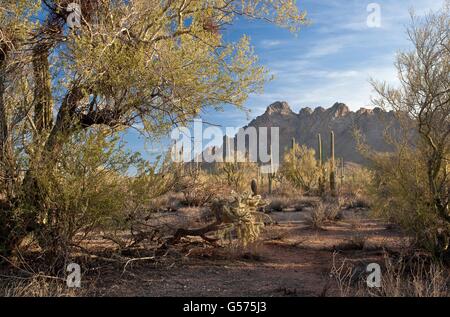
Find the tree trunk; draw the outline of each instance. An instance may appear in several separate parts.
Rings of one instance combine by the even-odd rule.
[[[33,51],[33,67],[35,84],[34,91],[34,98],[35,102],[34,109],[34,119],[36,128],[39,136],[45,131],[51,128],[52,124],[52,117],[53,105],[51,87],[51,78],[48,58],[50,50],[43,45],[38,45]]]
[[[5,101],[7,75],[6,62],[6,50],[0,47],[0,168],[3,185],[2,192],[5,196],[0,202],[0,254],[6,256],[10,255],[16,243],[20,238],[17,229],[17,224],[12,211],[13,203],[13,178],[14,174],[12,168],[12,146],[10,138],[9,127],[7,119],[7,111]]]
[[[56,165],[58,156],[59,156],[64,145],[68,138],[82,126],[78,123],[75,117],[75,110],[79,101],[83,98],[82,90],[75,87],[69,91],[63,101],[58,113],[56,121],[46,140],[40,155],[37,160],[27,172],[23,181],[22,190],[26,204],[30,209],[28,215],[27,224],[27,231],[33,231],[38,230],[41,226],[38,220],[41,213],[47,212],[48,223],[52,223],[53,212],[45,205],[44,194],[39,181],[34,173],[38,173],[43,168],[48,169]]]
[[[433,198],[434,204],[439,217],[445,221],[445,222],[450,223],[450,216],[448,213],[448,208],[444,205],[443,201],[443,197],[441,197],[441,194],[438,189],[437,183],[437,179],[441,165],[441,161],[431,158],[428,163],[428,179],[430,191]],[[437,154],[433,154],[433,157],[436,157]]]
[[[8,129],[5,105],[4,97],[6,86],[6,62],[5,60],[6,58],[0,47],[0,162],[2,165],[2,169],[4,168],[5,150],[7,142],[8,134]]]
[[[12,153],[13,153],[7,117],[7,111],[5,102],[6,82],[7,78],[6,61],[6,52],[0,49],[0,163],[1,175],[4,181],[4,185],[6,197],[6,201],[10,201],[13,196],[13,178],[14,176],[12,160]]]

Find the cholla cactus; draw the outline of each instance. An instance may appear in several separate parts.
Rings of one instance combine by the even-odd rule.
[[[216,215],[226,226],[221,233],[222,237],[227,237],[231,239],[232,232],[235,232],[239,241],[244,245],[246,245],[257,240],[260,234],[261,229],[264,225],[264,221],[262,221],[262,217],[268,217],[268,216],[258,211],[258,209],[267,205],[267,202],[262,199],[260,195],[253,195],[248,193],[240,194],[233,192],[232,195],[232,200],[224,204],[220,210],[220,214]]]

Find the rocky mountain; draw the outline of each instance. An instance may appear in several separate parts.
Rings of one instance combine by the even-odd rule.
[[[388,152],[393,150],[391,146],[386,143],[384,135],[386,128],[393,129],[399,129],[399,124],[393,112],[387,112],[379,108],[371,109],[362,108],[355,112],[351,111],[344,103],[336,103],[331,107],[327,109],[320,107],[314,109],[308,108],[303,108],[297,113],[293,112],[289,105],[285,102],[275,102],[269,106],[264,114],[256,118],[249,123],[247,127],[279,127],[280,135],[280,152],[290,148],[292,138],[295,138],[297,143],[302,144],[315,149],[317,148],[317,134],[321,133],[324,150],[324,154],[325,158],[329,157],[330,149],[330,132],[334,131],[335,134],[336,158],[342,158],[347,162],[351,162],[364,164],[364,159],[358,152],[355,139],[353,134],[355,129],[359,129],[365,137],[367,144],[377,151],[384,152]]]

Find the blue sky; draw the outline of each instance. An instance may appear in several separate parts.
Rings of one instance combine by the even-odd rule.
[[[240,127],[264,112],[267,106],[276,101],[287,101],[295,112],[306,106],[313,108],[320,106],[327,108],[338,101],[345,103],[354,111],[362,107],[371,107],[370,98],[374,95],[368,80],[372,78],[396,84],[396,73],[393,64],[397,51],[410,48],[405,29],[410,20],[409,12],[412,7],[418,15],[441,8],[445,0],[377,0],[381,10],[381,28],[370,28],[367,24],[368,11],[366,6],[376,1],[354,0],[297,0],[298,7],[307,12],[312,24],[303,28],[298,34],[293,34],[288,31],[261,21],[250,21],[242,19],[224,31],[226,40],[237,40],[244,34],[249,36],[261,63],[267,67],[276,78],[266,85],[264,94],[250,96],[245,105],[250,114],[226,105],[224,112],[206,111],[202,117],[206,121],[226,127]],[[165,146],[153,143],[144,147],[144,140],[132,132],[127,138],[132,149],[140,151],[146,156],[159,151]]]

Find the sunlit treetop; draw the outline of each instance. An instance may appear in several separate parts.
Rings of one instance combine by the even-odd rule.
[[[35,54],[49,56],[52,77],[50,89],[54,98],[53,110],[68,116],[62,125],[85,127],[100,124],[115,127],[126,127],[142,123],[146,132],[154,135],[162,133],[175,124],[185,124],[207,107],[219,109],[224,103],[242,107],[249,94],[261,91],[268,77],[267,71],[259,64],[248,37],[244,36],[236,42],[225,42],[221,32],[239,17],[264,20],[295,32],[306,22],[305,13],[300,11],[295,0],[214,0],[206,1],[184,0],[138,0],[128,1],[96,0],[77,1],[71,0],[42,0],[37,24],[20,26],[29,37],[23,40],[24,46]],[[23,17],[27,1],[8,1],[6,7],[17,17]],[[70,3],[79,3],[81,18],[74,28],[69,28],[68,20],[73,21],[74,13],[67,10]]]

